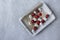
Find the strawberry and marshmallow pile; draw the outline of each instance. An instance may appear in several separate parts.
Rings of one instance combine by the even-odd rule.
[[[40,25],[44,24],[49,17],[49,14],[46,14],[43,18],[42,16],[43,14],[41,8],[38,8],[32,12],[29,16],[30,22],[29,20],[29,25],[33,24],[34,25],[32,29],[33,34],[37,29],[38,29]]]

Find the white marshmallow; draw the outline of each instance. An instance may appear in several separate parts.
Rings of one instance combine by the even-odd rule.
[[[39,27],[39,25],[35,23],[34,26]]]
[[[31,22],[27,23],[30,25],[31,25]]]
[[[43,18],[46,22],[47,18],[46,17]]]
[[[40,21],[43,19],[39,18],[37,19]]]
[[[36,14],[36,11],[33,12]]]
[[[40,8],[37,9],[41,12],[42,12],[42,9]]]
[[[42,25],[42,23],[39,24]]]
[[[35,21],[38,19],[34,18],[32,19]]]
[[[29,18],[32,19],[32,17],[33,16],[29,15]]]

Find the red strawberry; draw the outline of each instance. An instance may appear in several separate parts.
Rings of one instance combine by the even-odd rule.
[[[39,11],[38,9],[35,10],[37,14]]]
[[[41,22],[44,23],[45,21],[43,18]]]
[[[42,13],[40,12],[39,11],[38,16],[42,16]]]
[[[30,15],[35,16],[35,14],[33,13]]]
[[[36,18],[39,18],[39,16],[37,15],[33,16]]]
[[[31,23],[35,23],[37,21],[31,20]]]
[[[35,32],[38,28],[34,26],[33,28]]]
[[[38,21],[35,22],[39,25],[40,23],[39,19]]]
[[[46,14],[46,18],[50,17],[48,16],[50,15]]]

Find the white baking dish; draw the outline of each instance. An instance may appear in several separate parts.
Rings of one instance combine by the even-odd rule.
[[[46,27],[49,27],[46,25],[48,25],[53,21],[55,20],[55,17],[53,13],[52,12],[44,2],[40,2],[38,3],[28,11],[25,13],[23,15],[19,20],[22,25],[23,27],[24,25],[24,27],[29,33],[30,34],[34,36],[40,32]],[[24,19],[26,15],[27,15],[31,12],[36,8],[39,6],[41,6],[42,4],[42,7],[46,13],[50,14],[50,17],[48,21],[46,21],[46,23],[40,27],[39,28],[35,33],[32,33],[30,29],[27,27],[29,27],[27,23],[26,25],[27,21],[25,22],[23,22],[27,19]]]

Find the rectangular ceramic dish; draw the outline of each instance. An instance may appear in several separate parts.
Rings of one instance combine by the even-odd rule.
[[[55,20],[55,17],[53,13],[52,12],[44,2],[40,2],[38,3],[28,11],[25,13],[23,15],[19,20],[22,25],[23,27],[24,25],[24,27],[28,32],[30,34],[34,36],[35,35],[42,31],[45,27],[49,27],[46,25],[48,25],[53,21]],[[28,23],[29,19],[28,21],[28,15],[32,14],[30,13],[32,12],[37,8],[39,7],[43,7],[42,8],[44,11],[45,12],[49,14],[50,16],[48,20],[48,21],[45,22],[44,25],[40,26],[36,32],[34,33],[32,33],[32,28]]]

